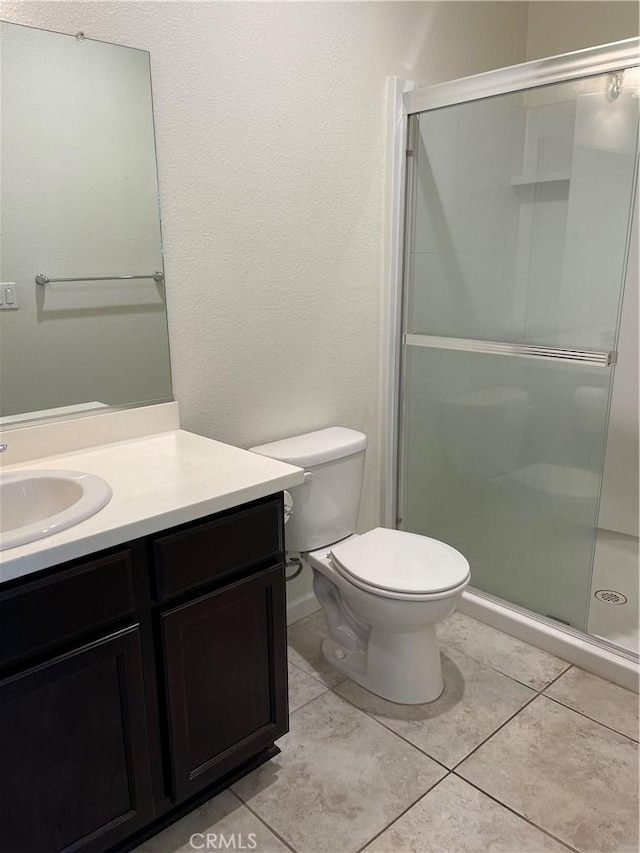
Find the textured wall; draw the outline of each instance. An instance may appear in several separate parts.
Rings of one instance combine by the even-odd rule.
[[[151,50],[174,384],[184,427],[243,447],[334,423],[362,429],[370,438],[361,526],[377,523],[380,468],[380,397],[383,261],[385,240],[386,76],[395,74],[430,83],[520,61],[524,54],[527,9],[525,3],[117,3],[3,2],[4,19],[127,44]]]
[[[615,0],[571,0],[567,2],[560,0],[535,0],[529,4],[529,14],[527,44],[527,59],[535,59],[638,36],[640,24],[639,8],[638,3]]]

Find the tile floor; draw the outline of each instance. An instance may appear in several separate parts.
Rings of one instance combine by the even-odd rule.
[[[136,853],[174,853],[193,850],[188,841],[192,833],[217,833],[218,838],[261,853],[292,850],[298,853],[388,853],[392,851],[448,853],[537,853],[572,850],[582,853],[638,852],[638,696],[458,613],[440,626],[445,692],[436,702],[421,706],[401,706],[382,700],[335,672],[319,655],[325,620],[319,611],[290,627],[290,732],[279,742],[282,754],[138,849]]]

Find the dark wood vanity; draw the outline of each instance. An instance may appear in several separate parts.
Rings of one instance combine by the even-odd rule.
[[[280,751],[273,743],[288,729],[283,511],[282,494],[277,494],[0,585],[0,846],[4,853],[129,850]]]

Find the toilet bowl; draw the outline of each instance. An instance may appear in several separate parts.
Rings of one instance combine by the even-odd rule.
[[[357,431],[335,427],[253,448],[254,452],[304,467],[305,483],[290,490],[294,507],[285,528],[285,545],[313,569],[314,592],[326,615],[328,634],[322,645],[323,655],[332,666],[372,692],[391,701],[404,704],[418,704],[436,700],[443,690],[443,678],[435,624],[451,614],[470,578],[468,561],[452,547],[429,537],[380,527],[358,536],[354,531],[360,498],[366,437]]]
[[[353,535],[329,551],[322,549],[302,555],[314,571],[314,591],[325,612],[329,635],[323,642],[323,655],[336,668],[373,693],[397,703],[418,704],[436,700],[443,690],[442,672],[435,624],[454,612],[458,600],[470,577],[468,563],[457,551],[433,539],[393,530],[377,528],[360,536]]]

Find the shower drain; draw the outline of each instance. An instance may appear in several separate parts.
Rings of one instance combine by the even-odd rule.
[[[602,589],[595,592],[594,595],[596,599],[605,603],[619,605],[626,604],[628,599],[625,595],[619,592],[611,590],[606,590]]]

